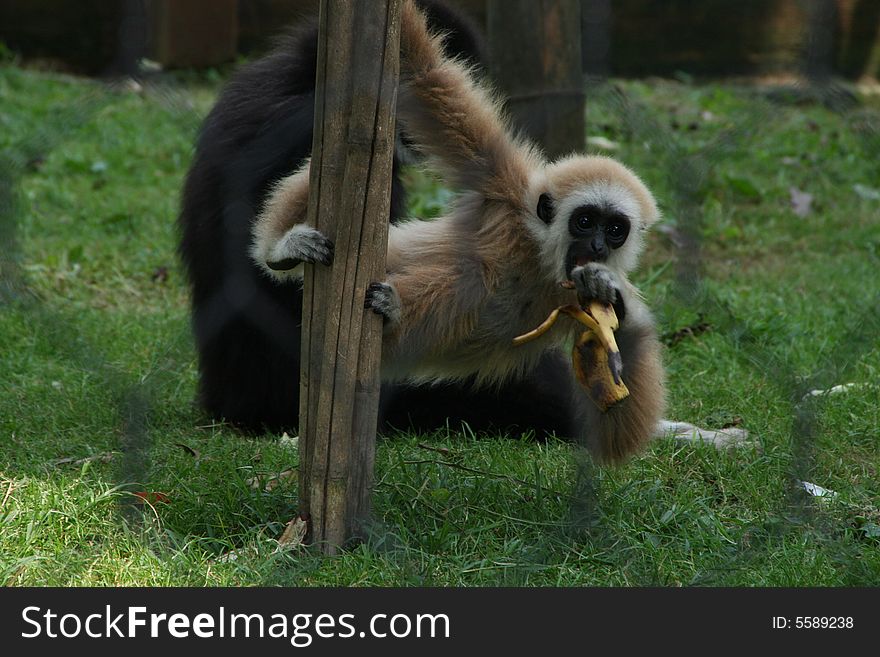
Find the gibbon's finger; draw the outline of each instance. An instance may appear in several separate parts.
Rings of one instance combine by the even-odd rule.
[[[386,323],[396,323],[400,321],[401,313],[400,299],[398,294],[394,287],[386,283],[371,283],[368,287],[365,295],[364,308],[370,310],[376,314],[380,315]]]
[[[297,224],[291,228],[279,239],[275,240],[267,235],[258,235],[253,251],[256,257],[265,262],[266,267],[272,271],[286,271],[294,269],[301,263],[317,263],[327,266],[332,264],[334,256],[334,243],[317,230],[305,224]]]

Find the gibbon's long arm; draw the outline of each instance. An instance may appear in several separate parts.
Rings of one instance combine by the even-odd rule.
[[[485,88],[477,83],[466,63],[446,57],[442,47],[443,36],[429,33],[424,15],[411,0],[405,0],[402,12],[401,43],[401,83],[398,102],[398,118],[419,149],[431,158],[433,166],[450,186],[475,191],[487,199],[505,202],[515,213],[527,212],[523,198],[532,171],[545,163],[531,144],[514,139],[502,116],[499,104]],[[321,250],[321,236],[307,227],[309,162],[299,170],[278,182],[253,227],[252,258],[268,275],[280,280],[301,276],[301,268],[291,266],[297,251],[314,245],[313,250]],[[298,259],[308,260],[308,252]]]
[[[520,211],[521,193],[528,188],[530,171],[544,163],[532,145],[515,139],[502,115],[499,102],[482,86],[477,83],[468,67],[460,61],[446,57],[442,47],[443,35],[432,35],[428,30],[424,14],[409,0],[405,0],[402,11],[401,36],[401,81],[398,104],[398,116],[404,131],[412,137],[418,148],[433,159],[432,163],[447,183],[454,187],[476,191],[493,200],[513,202]]]
[[[255,263],[269,275],[280,280],[300,277],[302,273],[301,262],[322,262],[327,265],[332,257],[332,245],[317,231],[306,224],[308,211],[310,166],[310,159],[296,172],[280,180],[268,195],[265,205],[252,226],[252,241],[250,253]]]

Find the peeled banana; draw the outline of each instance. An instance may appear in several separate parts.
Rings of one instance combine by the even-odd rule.
[[[603,412],[630,394],[622,379],[622,359],[614,335],[619,323],[612,305],[591,301],[584,308],[579,305],[565,305],[554,309],[545,321],[535,329],[514,339],[513,344],[517,346],[538,338],[549,330],[555,323],[561,313],[568,315],[587,328],[575,342],[572,352],[572,361],[576,376],[588,395]]]

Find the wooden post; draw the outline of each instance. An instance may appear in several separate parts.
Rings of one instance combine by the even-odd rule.
[[[542,145],[548,156],[552,158],[575,152],[583,152],[585,145],[585,111],[581,57],[581,0],[488,0],[488,30],[492,73],[508,100],[507,107],[517,125],[530,137]]]
[[[366,289],[371,282],[384,280],[393,150],[395,142],[394,120],[399,70],[400,0],[373,0],[364,3],[347,0],[321,0],[320,8],[315,123],[310,184],[309,221],[336,243],[333,267],[305,266],[300,411],[300,511],[310,518],[310,539],[330,555],[358,534],[369,514],[375,444],[382,323],[380,317],[363,309]]]

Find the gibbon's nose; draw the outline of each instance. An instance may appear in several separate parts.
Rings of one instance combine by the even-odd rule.
[[[593,255],[593,259],[598,260],[604,260],[608,254],[608,250],[604,240],[601,236],[595,236],[590,243],[590,247]]]

